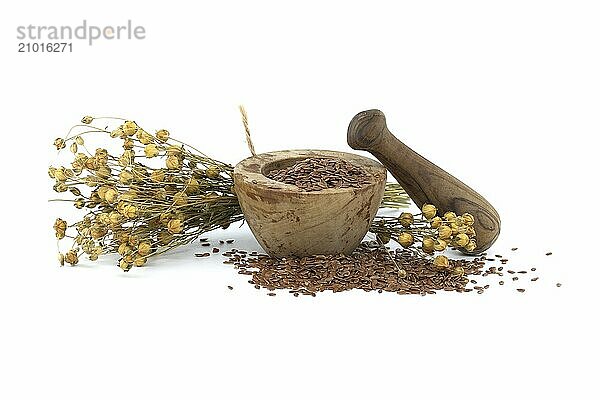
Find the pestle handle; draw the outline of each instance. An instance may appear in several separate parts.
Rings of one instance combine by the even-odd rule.
[[[387,128],[385,115],[380,110],[369,110],[358,113],[350,122],[347,135],[348,144],[354,149],[368,151],[380,161],[396,179],[420,209],[426,203],[435,205],[442,214],[448,211],[454,211],[459,215],[467,212],[474,216],[477,247],[473,252],[466,254],[478,254],[488,249],[498,238],[500,231],[500,219],[499,215],[492,205],[477,192],[438,166],[423,157],[411,149],[395,137]]]

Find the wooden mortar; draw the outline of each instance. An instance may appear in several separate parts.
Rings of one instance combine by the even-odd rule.
[[[260,154],[246,159],[237,164],[234,169],[234,187],[246,220],[255,237],[266,252],[275,257],[323,254],[349,254],[358,246],[365,236],[380,205],[385,188],[387,172],[381,164],[374,160],[350,153],[320,150],[288,150]],[[278,182],[264,176],[272,170],[286,168],[297,162],[310,157],[341,158],[365,169],[372,177],[371,182],[359,188],[336,188],[307,192],[293,185]]]

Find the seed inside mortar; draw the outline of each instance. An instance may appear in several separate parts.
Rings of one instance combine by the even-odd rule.
[[[318,191],[331,188],[358,188],[370,183],[371,176],[365,169],[361,167],[339,158],[320,158],[309,158],[299,161],[287,168],[270,171],[266,176],[271,179],[280,182],[297,186],[304,191]]]

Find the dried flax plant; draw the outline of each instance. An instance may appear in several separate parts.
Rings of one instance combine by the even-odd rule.
[[[420,213],[415,215],[409,212],[402,212],[399,217],[387,216],[377,216],[371,225],[370,232],[376,233],[378,243],[386,244],[393,240],[403,247],[423,256],[433,255],[435,251],[442,252],[449,247],[466,250],[470,252],[476,249],[476,233],[473,227],[475,221],[473,216],[468,213],[458,216],[453,212],[446,212],[442,217],[438,216],[438,210],[434,205],[424,204]],[[448,258],[444,255],[437,255],[433,261],[435,266],[442,268],[449,268],[450,264]]]
[[[68,199],[77,209],[85,209],[86,213],[80,221],[71,224],[60,218],[55,221],[54,230],[57,239],[72,238],[72,246],[64,252],[59,251],[59,263],[75,265],[83,254],[91,260],[97,260],[101,253],[120,253],[119,267],[126,271],[145,264],[149,258],[179,246],[190,243],[206,232],[219,228],[226,228],[232,223],[244,219],[233,189],[232,166],[212,159],[193,147],[172,138],[167,130],[162,129],[152,135],[132,121],[116,119],[120,123],[115,129],[101,128],[93,124],[105,119],[85,116],[81,125],[76,125],[65,138],[57,138],[53,143],[59,151],[67,147],[74,154],[70,166],[50,167],[48,173],[55,181],[53,189],[59,193],[68,193],[74,198]],[[98,148],[92,153],[86,148],[83,136],[105,134],[122,143],[123,152],[113,156],[104,148]]]

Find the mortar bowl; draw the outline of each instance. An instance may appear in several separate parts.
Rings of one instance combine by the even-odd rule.
[[[324,150],[287,150],[260,154],[246,159],[237,164],[234,169],[234,188],[246,220],[254,236],[265,251],[272,257],[301,256],[324,254],[349,254],[358,246],[365,236],[378,210],[384,193],[387,174],[386,170],[379,162],[355,154]],[[304,191],[296,186],[272,180],[266,176],[271,171],[288,167],[307,158],[340,158],[364,169],[371,175],[370,182],[358,188],[330,188],[317,191]]]

